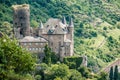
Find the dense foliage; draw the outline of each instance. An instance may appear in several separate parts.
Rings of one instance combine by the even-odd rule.
[[[28,73],[30,73],[34,70],[35,60],[30,53],[29,53],[23,49],[19,46],[16,40],[12,40],[9,38],[5,36],[4,35],[1,39],[0,37],[0,79],[4,79],[6,80],[6,79],[10,80],[12,76],[11,75],[12,74],[16,75],[14,76],[13,77],[17,76],[17,74],[22,74],[20,75],[24,74],[24,75]],[[18,78],[19,80],[19,77]]]
[[[72,56],[74,57],[65,57],[63,61],[63,63],[67,64],[69,67],[69,68],[74,69],[76,69],[81,65],[83,57],[82,59],[82,57],[78,57]]]
[[[49,65],[57,63],[58,60],[59,62],[59,59],[57,55],[53,52],[52,51],[50,47],[47,46],[49,45],[46,45],[44,50],[45,56],[43,60],[43,62]]]

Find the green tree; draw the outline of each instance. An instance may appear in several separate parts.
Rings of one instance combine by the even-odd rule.
[[[1,26],[0,27],[0,31],[4,33],[5,34],[9,35],[10,36],[12,31],[11,24],[8,22],[3,22]]]
[[[116,64],[114,72],[114,80],[118,80],[118,66]]]
[[[89,69],[86,67],[82,66],[78,68],[78,71],[81,73],[82,77],[89,78],[93,77],[92,76],[90,73],[90,69]]]
[[[120,22],[117,22],[116,26],[119,30],[120,28]]]
[[[71,75],[69,80],[83,80],[83,78],[81,74],[81,73],[76,70],[72,69],[74,70],[71,70]]]
[[[44,62],[49,65],[51,65],[51,48],[48,47],[48,45],[46,45],[44,50],[45,56],[43,62]]]
[[[25,74],[30,72],[34,69],[35,61],[35,59],[31,56],[33,55],[29,53],[21,47],[19,46],[16,40],[12,40],[6,36],[5,36],[1,38],[0,39],[0,71],[1,69],[0,74],[0,78],[2,77],[6,77],[9,72],[12,71],[19,74]]]
[[[113,80],[113,67],[111,67],[110,70],[109,75],[109,79],[112,80]]]
[[[34,20],[31,20],[31,27],[35,27],[35,28],[39,26],[39,23]]]
[[[58,67],[54,68],[53,66],[54,74],[54,75],[62,78],[67,76],[68,74],[69,76],[69,67],[67,65],[63,64],[59,64]]]
[[[58,77],[62,79],[63,80],[68,80],[70,74],[69,67],[67,65],[63,64],[56,64],[58,65],[54,64],[56,65],[52,65],[49,71],[45,72],[50,75],[48,76],[44,75],[46,76],[46,80],[52,79],[50,80],[52,80]]]
[[[45,48],[44,52],[45,54],[45,58],[44,56],[43,62],[44,62],[49,65],[52,63],[55,64],[59,59],[57,55],[56,55],[54,51],[53,53],[50,47],[47,46],[49,45],[46,45]]]
[[[108,80],[107,76],[108,78],[108,74],[104,72],[101,72],[100,74],[100,78],[99,76],[98,80]]]

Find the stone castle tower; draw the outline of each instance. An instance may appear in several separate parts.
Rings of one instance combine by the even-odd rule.
[[[30,14],[29,5],[25,4],[21,5],[16,5],[12,6],[13,8],[13,14],[14,12],[13,19],[13,24],[15,37],[18,38],[28,36],[30,35]]]
[[[17,5],[13,6],[14,15],[13,16],[13,20],[14,34],[17,39],[22,39],[26,37],[27,36],[31,36],[35,38],[40,38],[40,37],[45,39],[47,41],[48,45],[52,50],[54,52],[59,56],[62,61],[63,57],[68,56],[72,56],[74,52],[73,50],[74,48],[74,26],[72,18],[69,19],[69,23],[68,25],[64,16],[62,20],[53,18],[50,18],[44,25],[41,20],[38,29],[33,31],[30,26],[30,18],[29,18],[30,16],[29,5],[25,5],[27,4],[23,5]],[[33,41],[32,43],[30,41],[30,39],[28,39],[28,41],[23,43],[24,45],[22,46],[26,47],[26,46],[29,42],[31,45],[28,46],[31,47],[27,50],[33,51],[38,50],[38,46],[40,50],[40,45],[39,47],[37,43],[37,49],[36,47],[36,46],[35,46],[37,42]],[[39,45],[40,43],[43,47],[43,42],[39,42]],[[36,32],[34,36],[33,33],[33,32]],[[26,38],[30,38],[31,37],[28,37]]]

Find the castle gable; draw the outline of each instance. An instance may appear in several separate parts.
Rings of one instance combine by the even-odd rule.
[[[50,18],[45,24],[44,30],[46,34],[65,34],[67,32],[66,28],[66,24],[65,26],[61,21],[62,20]]]

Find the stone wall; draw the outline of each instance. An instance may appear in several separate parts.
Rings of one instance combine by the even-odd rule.
[[[13,27],[20,30],[18,31],[20,35],[23,35],[23,37],[28,36],[30,35],[30,10],[29,10],[29,5],[24,4],[24,5],[14,5],[14,6],[12,6],[13,7]],[[16,38],[18,35],[16,34]],[[17,33],[17,32],[16,33]]]

